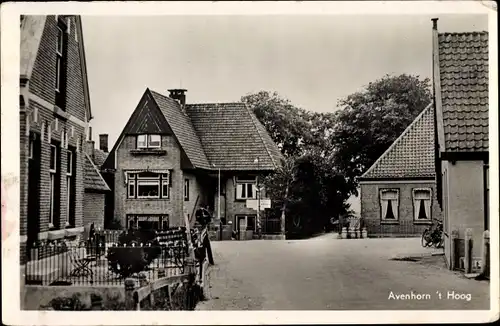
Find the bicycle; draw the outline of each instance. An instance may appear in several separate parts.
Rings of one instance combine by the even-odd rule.
[[[443,225],[442,221],[438,220],[433,220],[437,222],[437,224],[433,223],[430,228],[427,228],[423,231],[421,239],[421,243],[422,247],[430,247],[434,246],[436,248],[442,248],[444,243],[443,230]]]

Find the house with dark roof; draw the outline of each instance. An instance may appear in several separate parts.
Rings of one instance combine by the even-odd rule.
[[[489,180],[488,176],[489,148],[489,123],[488,119],[489,107],[488,89],[489,85],[488,68],[488,32],[439,33],[437,27],[437,19],[433,19],[432,37],[433,43],[433,83],[435,114],[435,141],[437,188],[444,218],[445,253],[449,267],[458,266],[459,261],[451,261],[452,232],[458,235],[458,258],[464,257],[464,239],[467,228],[472,233],[473,247],[473,261],[481,258],[482,233],[489,228]]]
[[[432,219],[441,219],[441,213],[436,198],[434,143],[434,124],[433,109],[432,104],[424,109],[369,169],[359,178],[361,206],[361,217],[370,236],[412,236],[419,235],[432,223]]]
[[[235,228],[250,231],[257,231],[257,207],[252,206],[253,201],[267,197],[258,180],[275,170],[281,163],[281,153],[253,112],[243,103],[186,104],[186,90],[179,89],[169,90],[169,96],[147,89],[102,166],[103,171],[113,172],[113,180],[108,183],[113,190],[109,202],[112,207],[112,216],[107,215],[106,219],[120,219],[124,227],[149,228],[160,229],[175,226],[182,226],[186,215],[194,223],[193,215],[198,207],[206,207],[225,224],[231,222]]]
[[[20,235],[21,263],[36,256],[30,256],[31,249],[37,242],[56,241],[62,239],[79,237],[83,231],[84,168],[86,159],[84,151],[84,143],[87,138],[89,125],[92,116],[90,103],[81,16],[69,15],[22,15],[20,27],[20,160]]]

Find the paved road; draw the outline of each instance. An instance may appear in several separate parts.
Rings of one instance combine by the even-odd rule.
[[[399,254],[420,254],[429,250],[421,248],[419,239],[373,239],[339,240],[329,234],[316,238],[307,240],[283,241],[246,241],[214,242],[212,246],[216,262],[210,275],[211,291],[211,299],[198,305],[197,310],[347,310],[351,309],[360,310],[380,309],[385,310],[414,309],[489,309],[489,283],[470,280],[445,268],[443,257],[435,257],[419,262],[397,261],[390,259]],[[411,295],[412,291],[417,296],[406,300],[396,298],[403,293]],[[457,299],[447,299],[448,292],[458,295]],[[418,295],[430,295],[430,298],[422,296],[419,300]]]

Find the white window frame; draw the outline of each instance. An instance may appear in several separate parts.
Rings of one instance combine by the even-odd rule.
[[[61,73],[63,57],[64,45],[64,33],[63,29],[59,26],[57,26],[57,30],[56,53],[56,84],[55,89],[58,93],[62,90],[60,89],[61,83]]]
[[[393,222],[399,221],[399,197],[400,199],[399,189],[395,188],[392,188],[388,189],[381,189],[379,193],[379,201],[381,212],[381,220],[384,221],[395,221]],[[388,200],[393,201],[391,202],[391,206],[393,209],[393,214],[395,218],[393,219],[388,219],[386,218],[387,214]],[[396,198],[388,198],[384,198],[384,195],[388,193],[396,193]]]
[[[414,188],[413,190],[412,188],[413,209],[414,217],[414,221],[431,221],[432,219],[432,189],[430,188]],[[426,219],[420,219],[418,218],[420,210],[421,203],[420,202],[421,200],[425,200],[424,205],[425,207]],[[428,199],[419,198],[415,195],[419,192],[427,192],[428,194]]]
[[[137,198],[140,199],[144,199],[151,198],[156,199],[160,198],[161,194],[160,184],[159,180],[150,180],[138,179],[136,185],[137,183],[137,190],[136,188],[137,194]],[[139,194],[140,193],[139,188],[141,186],[156,186],[158,190],[158,194],[156,195],[148,195],[144,196]]]
[[[164,199],[169,199],[170,195],[170,188],[169,181],[167,180],[162,180],[161,185],[161,198]],[[167,190],[165,195],[165,189]]]
[[[156,149],[161,148],[161,144],[162,140],[161,139],[161,135],[157,134],[141,134],[137,136],[137,140],[136,144],[138,149],[149,149],[147,148]],[[157,139],[152,139],[155,138]]]
[[[137,136],[137,148],[141,149],[143,148],[147,148],[148,146],[148,141],[147,143],[148,135],[144,134]],[[139,139],[143,137],[144,137],[144,141],[142,143]]]
[[[157,173],[157,176],[150,176],[144,177],[139,174],[141,173],[131,172],[127,174],[126,187],[127,199],[168,199],[170,191],[169,173]],[[156,185],[158,188],[158,196],[139,196],[139,185]],[[165,195],[164,191],[164,186],[166,186],[167,192]]]
[[[57,171],[57,159],[58,149],[56,145],[51,144],[50,147],[51,148],[50,155],[49,171],[52,173],[56,173]],[[53,162],[54,167],[53,170],[50,166]],[[52,156],[52,147],[54,150],[54,156]]]
[[[54,224],[55,194],[54,190],[55,186],[57,169],[57,153],[58,147],[51,143],[50,148],[51,148],[50,153],[49,173],[50,175],[50,199],[49,226],[53,226]],[[50,168],[50,163],[51,165],[53,161],[54,167],[54,169]],[[52,148],[54,148],[54,156],[52,156]]]
[[[30,138],[29,141],[28,158],[29,159],[34,159],[34,140]]]
[[[257,198],[257,176],[249,178],[241,177],[236,177],[236,199],[238,200],[255,199]],[[248,196],[249,189],[251,186],[252,192],[252,196]],[[242,193],[244,188],[244,194],[242,194]]]
[[[155,134],[149,134],[148,137],[148,148],[161,148],[161,135]],[[153,140],[153,137],[158,139],[154,140]]]
[[[70,219],[71,191],[73,171],[73,154],[72,152],[68,150],[67,153],[67,160],[66,181],[66,192],[67,197],[66,210],[66,224],[70,226]]]

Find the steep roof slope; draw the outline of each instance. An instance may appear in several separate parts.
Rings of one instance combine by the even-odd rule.
[[[280,163],[281,153],[264,128],[247,106],[243,103],[214,103],[210,104],[186,104],[186,110],[200,139],[206,154],[211,164],[218,168],[226,170],[274,170]],[[258,157],[259,163],[254,162]]]
[[[411,178],[430,178],[435,176],[434,125],[433,107],[430,105],[424,109],[393,143],[369,169],[364,173],[360,179],[389,179],[396,178],[400,179]]]
[[[91,190],[101,192],[110,191],[110,189],[102,177],[98,169],[94,164],[89,156],[85,152],[84,167],[84,186],[85,190]]]
[[[195,167],[209,169],[210,165],[208,161],[201,143],[191,123],[189,116],[183,113],[178,102],[171,98],[154,91],[150,90],[152,96],[171,128],[174,134],[191,162]]]
[[[442,102],[442,112],[444,135],[445,151],[466,152],[488,152],[488,112],[489,108],[488,101],[488,32],[469,32],[467,33],[438,33],[440,82]]]

